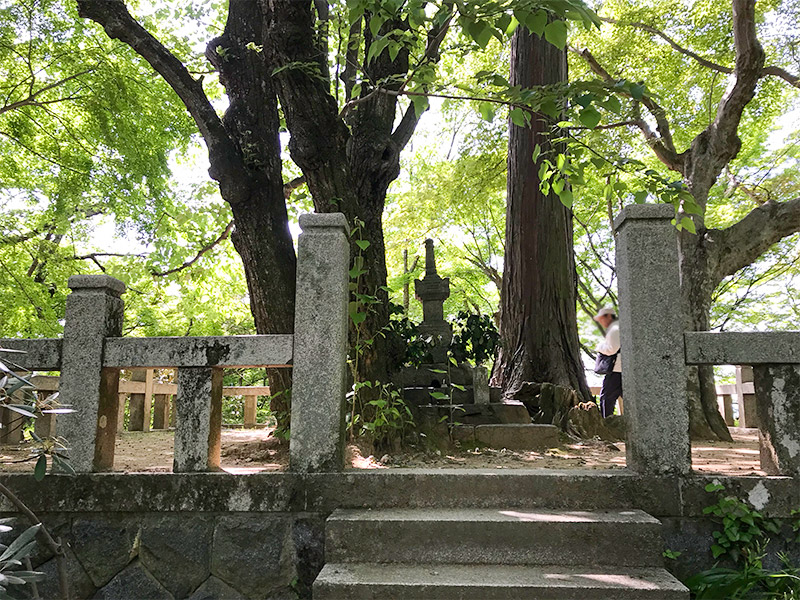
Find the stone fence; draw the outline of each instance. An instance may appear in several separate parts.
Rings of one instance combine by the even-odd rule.
[[[621,353],[624,357],[623,385],[628,423],[627,465],[634,470],[656,474],[681,474],[691,471],[691,451],[688,430],[688,411],[685,368],[696,365],[750,365],[753,369],[761,447],[762,468],[770,474],[800,476],[800,332],[740,333],[684,332],[678,264],[678,234],[671,222],[675,211],[670,205],[633,205],[625,208],[615,222],[620,312]],[[744,382],[739,381],[740,389],[745,390]]]
[[[59,417],[56,432],[68,440],[72,465],[79,472],[112,470],[119,415],[120,370],[139,368],[176,368],[178,373],[173,471],[181,473],[216,469],[220,463],[222,377],[223,369],[248,367],[293,368],[291,469],[301,472],[341,470],[343,466],[344,413],[346,370],[349,243],[347,223],[343,214],[307,214],[300,217],[302,231],[298,243],[295,334],[211,337],[122,338],[124,283],[105,275],[81,275],[70,277],[63,339],[18,340],[0,338],[0,348],[24,351],[24,366],[31,370],[60,371],[60,401],[74,410]]]

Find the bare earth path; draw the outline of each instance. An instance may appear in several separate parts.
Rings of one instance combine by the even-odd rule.
[[[521,452],[491,449],[462,450],[449,452],[406,453],[366,457],[355,445],[348,448],[348,460],[352,469],[409,468],[495,468],[499,469],[544,468],[619,469],[625,467],[625,449],[623,443],[609,444],[598,441],[586,441],[577,443],[566,443],[545,452]],[[273,437],[270,429],[252,430],[223,429],[222,469],[235,473],[248,473],[285,470],[288,463],[288,446]],[[702,472],[732,475],[764,475],[760,469],[757,430],[733,430],[734,442],[699,442],[694,444],[692,452],[694,469]],[[172,470],[173,446],[173,431],[154,431],[150,432],[124,432],[117,437],[115,470],[123,472],[168,472]],[[0,447],[0,470],[18,472],[33,471],[33,462],[10,462],[24,460],[28,455],[27,445],[13,447]]]

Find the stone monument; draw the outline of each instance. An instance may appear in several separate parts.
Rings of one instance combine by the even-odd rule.
[[[418,327],[422,334],[432,339],[432,347],[431,352],[434,363],[447,363],[447,352],[453,336],[452,327],[444,318],[443,304],[450,294],[450,280],[439,276],[436,268],[434,250],[434,243],[432,239],[425,239],[426,256],[424,277],[415,281],[415,295],[422,304],[423,308],[423,320]]]

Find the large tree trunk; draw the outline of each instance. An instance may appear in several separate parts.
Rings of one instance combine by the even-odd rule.
[[[507,396],[513,396],[524,382],[547,382],[571,388],[587,401],[590,397],[579,350],[576,311],[576,275],[573,252],[572,215],[555,194],[542,195],[538,173],[539,165],[530,159],[537,143],[546,156],[550,148],[551,129],[545,116],[535,115],[530,128],[510,125],[508,164],[508,190],[504,271],[501,299],[501,328],[502,346],[493,382],[501,386]],[[567,79],[566,54],[544,40],[519,28],[513,37],[511,59],[511,84],[528,88],[562,82]]]
[[[257,333],[292,333],[294,324],[296,259],[289,227],[283,187],[277,99],[271,83],[271,71],[262,54],[247,48],[247,44],[263,38],[259,8],[255,2],[231,2],[224,34],[208,44],[207,57],[219,70],[230,104],[223,118],[225,128],[240,150],[246,168],[233,173],[220,172],[214,174],[222,179],[244,175],[248,180],[249,194],[239,198],[228,198],[223,189],[223,198],[230,202],[235,224],[232,241],[241,258],[248,286],[251,310]],[[289,369],[269,370],[268,376],[271,394],[270,408],[278,423],[278,431],[287,431],[291,425],[288,392],[291,386],[291,375]],[[218,48],[225,48],[224,57],[218,54]]]
[[[221,36],[209,44],[206,57],[218,68],[231,104],[221,120],[204,92],[201,80],[195,79],[178,59],[134,19],[121,0],[78,0],[79,14],[101,24],[110,38],[122,40],[145,59],[165,80],[182,100],[197,124],[208,149],[210,165],[209,175],[219,183],[221,196],[231,206],[236,227],[231,239],[242,258],[256,329],[259,333],[290,333],[293,329],[295,274],[295,259],[283,194],[277,102],[271,83],[271,71],[263,56],[246,46],[263,38],[259,8],[254,2],[230,2],[226,28]],[[281,393],[291,385],[287,372],[271,373],[270,386],[278,395],[272,406],[282,428],[288,428],[287,397]]]

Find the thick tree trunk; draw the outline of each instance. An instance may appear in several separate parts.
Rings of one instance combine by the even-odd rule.
[[[235,227],[231,239],[241,258],[248,286],[251,310],[257,333],[292,333],[294,322],[296,259],[289,227],[282,180],[277,99],[271,83],[271,70],[261,54],[247,48],[247,44],[262,39],[260,12],[256,4],[249,2],[232,2],[223,36],[209,42],[207,53],[209,59],[219,70],[230,104],[223,118],[223,124],[240,149],[246,170],[233,173],[222,171],[215,174],[220,178],[247,177],[250,191],[246,198],[226,198],[223,188],[223,198],[229,201],[234,217]],[[290,369],[269,370],[268,377],[272,395],[270,407],[281,431],[289,430],[289,398],[287,393],[291,386]],[[224,48],[224,57],[218,54],[220,48]]]
[[[502,347],[493,382],[502,387],[506,395],[513,395],[524,382],[546,382],[571,388],[587,401],[590,397],[580,357],[576,313],[576,276],[573,252],[572,214],[554,194],[542,195],[538,173],[539,166],[530,159],[537,143],[545,154],[550,150],[551,128],[544,117],[536,114],[530,127],[510,126],[508,166],[508,188],[505,261],[501,299],[501,327]],[[512,39],[511,84],[529,88],[567,80],[566,54],[544,40],[519,29]]]
[[[709,327],[709,315],[713,291],[716,286],[713,282],[715,277],[710,273],[704,235],[694,235],[684,231],[680,236],[680,261],[682,285],[682,299],[685,322],[681,325],[685,331],[707,331]],[[708,365],[687,367],[687,392],[689,411],[690,434],[693,439],[719,439],[732,442],[731,435],[718,408],[713,367]]]

